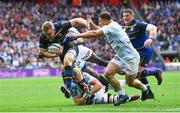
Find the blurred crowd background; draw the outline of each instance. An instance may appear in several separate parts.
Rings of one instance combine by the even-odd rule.
[[[180,3],[175,0],[165,0],[160,1],[152,0],[154,1],[143,0],[139,2],[132,2],[137,0],[118,0],[92,0],[90,3],[90,0],[34,0],[30,1],[24,0],[1,0],[0,3],[0,68],[12,68],[10,69],[19,68],[37,68],[52,67],[54,68],[62,66],[58,58],[50,59],[38,59],[39,38],[41,31],[41,26],[44,21],[49,20],[54,22],[60,20],[65,20],[70,19],[76,17],[83,17],[83,18],[87,15],[92,15],[94,22],[97,22],[98,15],[104,10],[110,11],[112,15],[114,20],[119,22],[122,21],[122,13],[123,9],[130,7],[136,10],[137,15],[141,16],[137,18],[140,18],[149,23],[155,24],[158,28],[158,33],[157,40],[154,44],[154,46],[159,53],[162,53],[163,58],[166,63],[173,62],[179,62],[180,59],[178,55],[178,48],[180,41]],[[99,56],[105,59],[109,60],[113,55],[112,50],[103,38],[96,40],[86,40],[85,45],[89,47]],[[155,57],[152,63],[156,63],[159,61],[159,57]],[[80,29],[80,31],[84,31],[84,29]]]

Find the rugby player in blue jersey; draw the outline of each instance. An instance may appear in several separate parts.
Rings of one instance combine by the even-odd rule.
[[[39,45],[40,49],[39,54],[40,57],[52,58],[60,56],[60,58],[64,66],[65,72],[63,76],[62,74],[64,82],[67,86],[68,87],[70,87],[72,79],[72,70],[73,70],[72,66],[76,55],[76,51],[78,51],[77,46],[74,46],[70,47],[66,44],[67,45],[63,45],[65,38],[66,34],[68,33],[68,29],[72,27],[73,26],[81,25],[82,26],[86,26],[87,24],[86,20],[85,20],[81,18],[77,18],[67,21],[59,21],[55,23],[53,23],[49,21],[44,22],[42,26],[42,33],[39,40]],[[63,46],[62,47],[62,48],[58,51],[55,53],[51,53],[47,50],[48,46],[52,43],[57,43]]]
[[[151,75],[155,76],[158,82],[158,85],[160,85],[162,81],[162,72],[158,69],[152,70],[145,68],[149,63],[152,57],[153,51],[151,47],[152,42],[155,40],[157,31],[157,27],[155,26],[154,25],[139,21],[140,20],[135,19],[134,11],[131,9],[125,9],[123,12],[123,22],[120,23],[120,24],[128,35],[129,38],[133,46],[138,52],[140,55],[139,71],[138,76],[141,82],[147,85],[148,85],[148,81],[146,77]],[[146,34],[148,33],[149,35]]]
[[[89,61],[91,61],[94,63],[96,63],[102,66],[106,66],[107,64],[107,62],[102,60],[93,53],[91,49],[91,51],[86,49],[86,50],[84,49],[85,47],[78,48],[78,44],[83,42],[82,41],[73,37],[69,38],[66,38],[66,35],[69,31],[72,26],[85,26],[87,25],[87,21],[81,18],[77,18],[67,21],[59,21],[55,23],[53,23],[49,21],[44,22],[42,26],[42,33],[40,37],[39,44],[40,49],[39,56],[41,57],[52,58],[60,56],[60,58],[62,62],[64,67],[63,67],[65,71],[62,76],[63,76],[64,82],[68,88],[69,87],[70,87],[72,79],[73,67],[76,57],[78,57],[79,55],[79,53],[83,53],[83,55],[81,55],[81,57],[85,56],[89,58]],[[56,52],[58,53],[53,53],[49,52],[47,48],[52,43],[57,43],[61,45],[62,47],[63,48]],[[89,56],[87,56],[88,53]],[[83,82],[81,81],[80,81],[78,82]],[[86,52],[87,54],[85,54]],[[91,52],[91,56],[90,54]]]

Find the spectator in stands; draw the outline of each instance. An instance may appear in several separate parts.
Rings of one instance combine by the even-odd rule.
[[[38,38],[40,35],[40,27],[45,20],[53,19],[52,21],[59,19],[70,19],[76,17],[85,15],[90,14],[97,23],[97,18],[100,13],[105,10],[111,12],[113,19],[117,21],[121,21],[119,15],[124,9],[126,6],[122,5],[114,6],[107,4],[100,4],[96,5],[89,4],[89,8],[83,5],[82,6],[78,6],[64,7],[66,6],[58,7],[61,5],[53,4],[46,4],[48,3],[40,4],[35,4],[28,2],[19,2],[11,1],[10,2],[3,0],[6,2],[0,1],[0,55],[4,60],[3,67],[8,68],[22,68],[33,67],[34,63],[36,68],[43,67],[54,67],[54,66],[58,60],[50,59],[51,65],[46,58],[42,60],[37,59],[37,53],[36,53],[38,46]],[[180,24],[178,20],[180,20],[179,10],[180,10],[178,2],[172,2],[170,3],[165,1],[163,2],[157,2],[155,3],[151,2],[143,6],[149,7],[144,10],[146,19],[148,23],[155,24],[159,29],[158,33],[158,37],[159,43],[156,45],[162,50],[176,49],[178,45],[177,42],[180,41]],[[92,48],[98,55],[107,60],[111,59],[112,55],[112,51],[110,47],[106,44],[104,38],[94,41],[93,39],[87,41],[86,45]],[[33,57],[35,63],[29,60],[30,57]],[[66,3],[63,4],[66,5]]]

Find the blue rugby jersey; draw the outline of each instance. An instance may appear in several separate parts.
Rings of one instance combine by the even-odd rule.
[[[46,37],[42,32],[39,40],[39,47],[42,48],[47,49],[50,44],[53,43],[58,43],[62,45],[63,45],[64,40],[67,33],[68,33],[68,29],[71,27],[71,23],[68,21],[59,21],[55,23],[53,23],[53,24],[55,28],[55,32],[56,36],[54,39],[55,40],[50,41],[46,39]]]
[[[120,24],[127,34],[134,48],[138,51],[140,55],[151,55],[152,53],[152,48],[150,47],[144,47],[144,43],[148,38],[146,32],[146,28],[148,24],[144,22],[139,22],[141,21],[137,20],[134,19],[129,25],[125,25],[124,21],[123,23],[122,21]]]

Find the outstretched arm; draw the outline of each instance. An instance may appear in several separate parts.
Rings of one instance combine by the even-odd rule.
[[[153,39],[153,41],[156,37],[157,33],[157,27],[156,26],[152,24],[148,24],[146,28],[146,31],[150,32],[149,33],[149,38]]]
[[[86,20],[82,18],[75,18],[68,21],[70,22],[72,27],[80,26],[83,27],[88,27],[88,25],[87,20]]]
[[[91,16],[89,15],[87,16],[88,28],[90,28],[92,30],[96,30],[100,28],[99,26],[95,25],[93,21],[92,20]]]
[[[47,49],[40,48],[38,56],[39,56],[39,58],[45,57],[46,58],[53,58],[59,56],[62,52],[63,51],[58,51],[55,53],[51,53],[46,50]]]
[[[97,30],[93,30],[82,33],[78,34],[70,34],[67,36],[71,36],[79,38],[97,38],[104,35],[103,31],[101,30],[103,29],[99,29]]]
[[[155,39],[157,34],[157,27],[155,25],[149,24],[148,24],[146,28],[146,31],[150,32],[149,33],[149,38],[145,41],[144,45],[145,47],[149,47]]]

